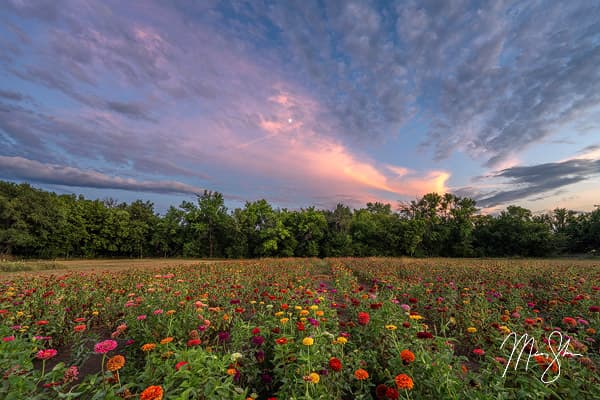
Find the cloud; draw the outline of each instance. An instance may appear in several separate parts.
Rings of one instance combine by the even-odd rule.
[[[79,169],[74,167],[52,164],[47,164],[19,157],[10,157],[0,156],[0,173],[3,178],[12,179],[20,179],[40,183],[61,185],[65,186],[110,189],[116,189],[139,192],[147,192],[163,194],[200,194],[204,189],[176,181],[140,181],[130,178],[113,177],[96,171]]]
[[[152,174],[159,180],[169,176],[211,180],[215,190],[301,202],[327,198],[332,192],[347,200],[389,198],[445,191],[451,173],[438,167],[409,168],[376,160],[374,148],[392,137],[406,135],[408,123],[422,124],[415,134],[426,132],[425,148],[433,150],[438,161],[460,150],[496,170],[515,171],[519,151],[549,138],[563,125],[575,119],[591,130],[597,124],[592,111],[600,102],[600,48],[595,7],[586,1],[529,3],[488,1],[409,1],[398,3],[345,1],[261,2],[232,2],[170,3],[147,0],[143,7],[129,2],[46,2],[36,7],[14,0],[0,14],[11,40],[0,39],[0,74],[26,89],[0,92],[0,154],[55,165],[76,165],[85,170],[99,167],[115,175]],[[578,181],[578,174],[526,183],[513,176],[495,176],[506,180],[508,189],[489,192],[483,178],[477,184],[489,202],[507,201]],[[20,93],[40,103],[23,102]],[[585,158],[598,159],[591,147]]]
[[[111,110],[130,117],[144,119],[148,120],[152,120],[147,114],[145,109],[146,107],[141,104],[128,102],[108,101],[106,104],[108,110]]]
[[[578,158],[565,161],[552,163],[547,163],[530,166],[518,166],[502,170],[495,174],[494,177],[506,179],[511,189],[493,192],[478,199],[478,203],[485,207],[490,207],[515,201],[542,194],[595,177],[600,175],[600,159],[586,159]]]
[[[188,133],[180,146],[187,155],[196,154],[209,146],[217,151],[207,154],[205,162],[219,165],[221,170],[230,171],[238,176],[243,171],[242,183],[235,190],[247,193],[266,192],[290,205],[336,198],[369,201],[396,201],[400,197],[412,197],[435,191],[445,193],[450,172],[436,170],[416,171],[403,167],[379,163],[367,155],[356,151],[339,140],[320,133],[322,129],[329,129],[319,117],[320,103],[299,88],[278,84],[277,95],[266,95],[267,99],[261,99],[257,94],[248,97],[241,93],[238,100],[241,114],[253,117],[229,121],[228,125],[211,125],[205,117],[174,121],[175,130]],[[337,201],[331,200],[329,206],[334,206]]]
[[[0,98],[3,98],[8,100],[17,101],[21,101],[27,98],[29,98],[28,97],[20,93],[12,91],[0,89]]]

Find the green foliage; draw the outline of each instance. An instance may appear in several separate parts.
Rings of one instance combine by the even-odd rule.
[[[589,213],[558,209],[550,213],[537,215],[522,207],[511,206],[497,215],[478,215],[475,200],[450,194],[429,193],[394,210],[390,204],[368,203],[365,208],[353,210],[339,203],[334,210],[319,210],[313,207],[297,210],[276,209],[264,199],[246,203],[243,208],[228,211],[222,193],[209,191],[197,196],[197,203],[185,201],[178,207],[170,207],[164,215],[156,214],[152,202],[137,200],[129,204],[119,203],[115,199],[90,200],[72,195],[59,195],[34,188],[27,184],[18,184],[0,181],[0,255],[45,259],[83,257],[204,257],[215,258],[385,256],[437,256],[452,257],[517,256],[534,257],[567,254],[600,254],[600,207]]]

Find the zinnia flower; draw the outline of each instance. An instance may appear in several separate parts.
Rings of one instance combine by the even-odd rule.
[[[97,343],[94,348],[95,353],[100,354],[105,354],[113,350],[117,347],[118,343],[116,341],[112,340],[104,340],[104,341]]]
[[[359,312],[358,315],[358,324],[364,326],[368,324],[370,320],[370,316],[368,313],[364,312]]]
[[[172,337],[167,337],[163,339],[160,342],[161,345],[167,344],[172,342],[175,339]]]
[[[115,355],[108,360],[106,364],[106,369],[111,372],[117,371],[123,367],[125,363],[125,358],[121,355]]]
[[[433,337],[433,336],[430,332],[424,331],[420,331],[422,332],[417,332],[417,338],[422,339],[432,339]]]
[[[181,361],[179,362],[175,365],[176,372],[177,371],[178,371],[184,366],[188,364],[188,362],[186,361]]]
[[[336,343],[341,344],[342,344],[342,345],[347,343],[348,341],[349,340],[345,337],[341,336],[336,339]]]
[[[377,399],[384,399],[385,397],[386,392],[388,388],[385,384],[380,384],[376,387],[375,391]]]
[[[369,378],[369,375],[367,371],[361,368],[362,369],[357,369],[354,373],[355,378],[359,380],[365,380]]]
[[[190,347],[196,346],[201,344],[201,340],[199,339],[189,339],[187,342],[187,346]]]
[[[148,352],[153,350],[156,346],[156,344],[152,343],[148,343],[141,346],[141,350],[144,352]]]
[[[41,350],[36,353],[36,358],[42,360],[46,360],[51,358],[57,355],[57,350],[53,349],[48,349],[44,350]]]
[[[314,339],[311,337],[307,337],[302,340],[302,344],[306,346],[312,346],[314,343]]]
[[[397,390],[393,388],[387,388],[385,395],[385,398],[392,400],[395,400],[399,398],[399,394]]]
[[[337,358],[336,357],[332,357],[329,361],[329,366],[332,370],[337,372],[342,370],[342,365],[341,361]]]
[[[252,344],[253,344],[256,346],[261,346],[264,342],[264,337],[257,335],[258,336],[253,336],[251,340]]]
[[[315,384],[319,382],[320,381],[320,377],[317,373],[313,372],[308,375],[309,379],[309,381]]]
[[[477,348],[473,350],[473,353],[478,356],[481,356],[485,355],[485,351],[484,350],[480,348]]]
[[[549,364],[550,366],[550,370],[555,373],[557,373],[559,369],[558,363],[556,361],[549,357],[547,357],[543,355],[535,355],[534,358],[536,362],[541,368],[546,368]]]
[[[467,330],[468,333],[476,333],[477,331],[478,330],[474,327],[468,327]]]
[[[146,388],[140,395],[140,400],[162,400],[163,396],[163,390],[161,386],[154,386],[154,385]]]
[[[86,326],[85,324],[80,324],[82,325],[78,325],[74,326],[73,330],[76,332],[81,332],[85,331],[87,327]]]
[[[400,374],[396,376],[394,380],[398,389],[403,389],[412,390],[414,386],[414,383],[411,377],[405,374]]]
[[[284,338],[278,338],[275,340],[276,344],[281,345],[287,344],[288,341],[287,338],[283,337]]]
[[[403,362],[407,364],[415,361],[415,356],[413,352],[407,349],[401,351],[400,355],[403,361]]]
[[[78,379],[79,371],[77,366],[70,366],[65,372],[63,376],[63,382],[65,383],[69,383],[77,380]]]

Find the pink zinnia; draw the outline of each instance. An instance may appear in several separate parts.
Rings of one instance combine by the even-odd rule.
[[[14,335],[10,335],[12,336],[5,337],[2,339],[4,343],[5,342],[9,342],[14,341],[15,337]]]
[[[102,354],[108,353],[110,351],[114,350],[117,346],[118,345],[116,341],[112,340],[104,340],[104,341],[97,343],[94,348],[95,353]]]
[[[47,349],[45,350],[41,350],[37,352],[36,357],[38,359],[42,360],[46,360],[51,358],[57,355],[57,350],[53,349]]]
[[[144,314],[143,315],[139,315],[137,318],[137,320],[144,320],[148,317]]]

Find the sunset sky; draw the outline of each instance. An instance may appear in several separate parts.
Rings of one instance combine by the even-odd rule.
[[[334,207],[338,201],[357,208],[369,201],[397,202],[412,200],[429,192],[451,192],[476,199],[486,213],[516,204],[538,211],[562,207],[588,211],[600,202],[600,1],[592,1],[320,1],[55,1],[7,0],[0,6],[0,179],[30,184],[59,193],[81,193],[90,198],[149,199],[160,212],[207,189],[222,192],[231,208],[263,197],[279,208]]]

